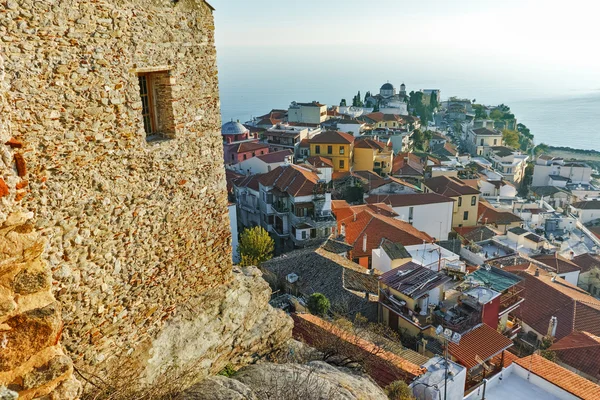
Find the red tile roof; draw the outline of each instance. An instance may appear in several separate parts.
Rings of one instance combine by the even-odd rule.
[[[424,185],[432,191],[439,194],[450,197],[455,197],[465,195],[480,195],[479,191],[467,185],[458,178],[443,176],[432,178],[424,181]]]
[[[282,150],[262,155],[257,156],[257,158],[266,163],[271,163],[284,162],[286,158],[293,155],[293,151],[289,149],[284,149],[286,150]]]
[[[391,146],[388,146],[386,143],[367,138],[367,139],[356,140],[354,146],[355,148],[370,149],[382,151],[391,151]]]
[[[554,351],[559,361],[572,367],[596,379],[600,379],[600,337],[587,332],[580,332],[576,331],[556,342],[549,349]]]
[[[242,142],[238,147],[236,151],[237,153],[241,153],[259,150],[260,149],[268,149],[269,145],[265,143],[253,142]]]
[[[377,214],[378,214],[390,217],[395,217],[399,215],[391,208],[387,205],[383,203],[375,204],[370,204],[351,206],[347,204],[344,200],[343,203],[338,203],[334,205],[332,200],[332,211],[338,220],[343,220],[351,216],[357,215],[364,211],[370,210]]]
[[[312,156],[307,159],[306,162],[317,168],[335,168],[331,159],[320,156]]]
[[[311,139],[309,139],[309,143],[314,144],[312,143],[319,144],[327,144],[331,143],[336,144],[349,144],[353,143],[355,139],[354,136],[347,133],[335,131],[326,131],[315,136]]]
[[[395,175],[406,176],[423,177],[424,168],[419,157],[411,153],[399,153],[393,158],[392,173]]]
[[[480,201],[478,207],[478,222],[482,224],[490,224],[505,225],[509,225],[516,222],[522,222],[522,219],[510,211],[498,210],[488,203],[484,201]]]
[[[310,147],[309,143],[309,139],[302,139],[299,145],[299,147],[303,147],[308,148]]]
[[[558,277],[554,278],[546,271],[539,269],[539,276],[534,276],[535,266],[525,271],[510,271],[524,278],[520,284],[525,290],[522,296],[525,300],[515,312],[516,316],[540,334],[545,335],[548,331],[550,320],[553,316],[557,318],[556,338],[561,339],[576,330],[589,332],[596,335],[600,335],[600,301]]]
[[[418,230],[408,223],[393,218],[378,214],[370,210],[365,210],[356,215],[350,216],[344,219],[337,219],[339,233],[343,223],[345,226],[345,232],[346,242],[354,247],[353,256],[358,257],[367,256],[371,256],[372,250],[378,248],[384,238],[394,242],[400,243],[405,246],[410,245],[422,244],[424,242],[432,242],[433,238],[427,234]],[[366,251],[363,250],[363,237],[367,235],[367,242]]]
[[[459,344],[449,343],[448,348],[448,352],[461,364],[469,369],[479,366],[478,359],[486,361],[499,354],[513,345],[512,340],[501,334],[496,330],[484,323],[474,329],[463,335]]]
[[[374,121],[379,122],[393,121],[401,123],[406,123],[405,116],[403,116],[396,114],[385,114],[381,112],[374,112],[366,115],[364,116]]]
[[[572,272],[580,272],[580,269],[578,265],[555,253],[556,254],[545,254],[537,255],[530,257],[545,264],[551,267],[556,273],[561,274]]]
[[[357,336],[351,332],[345,331],[331,323],[311,314],[291,314],[294,321],[293,335],[295,339],[304,341],[310,345],[318,346],[318,342],[323,340],[323,334],[329,334],[342,340],[351,346],[355,346],[358,352],[365,352],[365,362],[369,364],[364,366],[374,380],[383,387],[396,380],[402,380],[409,382],[415,378],[425,373],[426,369],[419,366],[405,359],[394,353],[387,351],[373,343]]]
[[[592,200],[584,201],[574,203],[571,205],[573,208],[585,210],[596,210],[600,209],[600,202],[596,199]]]
[[[274,187],[282,192],[287,193],[292,196],[307,196],[313,194],[314,187],[320,178],[313,172],[300,166],[291,164],[286,166],[281,166],[261,176],[260,183],[264,186]]]
[[[263,174],[254,174],[256,175],[252,175],[244,176],[233,181],[233,185],[237,187],[246,187],[253,190],[258,191],[259,191],[259,180],[262,175]]]
[[[574,395],[584,400],[596,400],[600,399],[600,386],[570,371],[547,359],[536,354],[515,360],[514,363],[549,382]]]
[[[584,253],[584,254],[577,256],[572,259],[572,262],[576,264],[580,269],[582,273],[588,272],[595,268],[600,268],[600,256],[594,255],[588,253]]]
[[[227,190],[228,193],[232,193],[233,189],[233,184],[235,180],[243,177],[245,176],[241,174],[229,169],[225,169],[226,178]]]
[[[385,203],[390,205],[393,207],[400,207],[421,205],[443,203],[453,203],[455,200],[445,196],[440,195],[436,193],[419,193],[417,194],[401,194],[379,195],[371,195],[364,200],[368,203]]]

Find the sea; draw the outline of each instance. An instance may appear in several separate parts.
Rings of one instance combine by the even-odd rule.
[[[584,149],[600,150],[600,83],[590,79],[581,81],[558,79],[548,71],[523,67],[502,68],[484,61],[441,59],[427,55],[405,57],[401,55],[385,56],[385,51],[375,46],[370,48],[331,48],[299,47],[290,48],[264,47],[243,48],[229,47],[217,48],[222,121],[237,120],[244,122],[277,108],[286,109],[292,101],[303,102],[318,101],[329,105],[338,104],[343,97],[349,104],[359,90],[363,98],[366,92],[377,93],[381,85],[389,81],[397,88],[404,82],[408,91],[423,89],[441,89],[442,99],[452,96],[468,98],[487,105],[507,104],[519,122],[525,124],[535,136],[535,143]],[[379,50],[384,53],[378,57],[374,56]]]

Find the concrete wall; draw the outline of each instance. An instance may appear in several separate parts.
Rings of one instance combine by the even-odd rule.
[[[231,243],[223,165],[213,13],[202,0],[182,0],[176,3],[166,0],[81,1],[24,0],[3,2],[2,55],[8,61],[0,77],[0,155],[1,226],[13,211],[32,211],[30,226],[46,243],[40,262],[47,263],[52,272],[52,291],[62,305],[64,325],[61,339],[78,365],[83,368],[94,364],[97,372],[112,355],[138,354],[140,361],[149,358],[150,341],[191,298],[232,278]],[[142,107],[138,73],[163,70],[168,76],[171,103],[167,105],[173,130],[163,141],[147,142],[142,120]],[[7,257],[6,249],[0,246],[0,258]]]
[[[453,206],[453,202],[428,204],[412,206],[413,210],[413,214],[412,225],[419,230],[424,232],[435,238],[442,240],[447,240],[449,232],[452,230]],[[410,207],[393,207],[394,211],[399,215],[398,219],[409,222]]]

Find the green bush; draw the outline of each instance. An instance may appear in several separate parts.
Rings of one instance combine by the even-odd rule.
[[[416,400],[412,393],[412,391],[404,381],[398,380],[393,382],[385,388],[385,392],[390,400]]]
[[[309,310],[312,314],[321,316],[325,315],[329,311],[330,303],[326,296],[320,293],[314,293],[309,297],[307,305]]]

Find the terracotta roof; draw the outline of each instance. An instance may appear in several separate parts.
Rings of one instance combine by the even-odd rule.
[[[365,115],[364,116],[376,122],[389,122],[393,121],[401,123],[405,123],[406,122],[405,117],[397,114],[385,114],[381,112],[376,112]]]
[[[489,224],[508,225],[517,222],[522,222],[522,219],[510,211],[498,210],[488,203],[484,201],[480,201],[478,207],[478,222],[484,224],[486,223]]]
[[[454,227],[453,230],[457,232],[464,240],[465,243],[473,241],[476,242],[487,240],[501,234],[501,233],[496,231],[492,229],[487,226],[475,226],[471,227]]]
[[[580,269],[578,265],[555,253],[553,254],[544,254],[532,256],[532,258],[545,264],[553,268],[558,274],[562,274],[572,272],[580,272]]]
[[[315,184],[318,182],[319,178],[314,172],[300,166],[291,164],[286,166],[280,166],[270,172],[263,174],[260,179],[260,183],[264,186],[274,187],[281,191],[287,193],[292,196],[305,196],[312,195]]]
[[[353,256],[357,257],[366,256],[371,256],[372,250],[378,248],[383,238],[400,243],[406,246],[420,244],[424,242],[432,242],[433,238],[427,234],[418,230],[408,223],[393,218],[378,214],[370,210],[366,210],[354,216],[350,216],[344,219],[337,219],[338,225],[338,229],[341,233],[341,226],[345,223],[346,242],[354,246]],[[363,237],[367,235],[367,242],[366,251],[363,250]]]
[[[579,267],[582,273],[588,272],[594,268],[600,268],[600,256],[594,255],[587,253],[585,253],[580,255],[573,258],[571,261]]]
[[[465,195],[480,195],[479,191],[467,185],[458,178],[443,176],[432,178],[424,181],[424,185],[434,192],[450,197],[455,197]]]
[[[285,150],[278,151],[262,155],[256,156],[257,158],[266,163],[271,163],[284,162],[286,158],[292,155],[293,155],[293,151],[289,149],[285,149]]]
[[[225,171],[226,178],[227,190],[228,193],[232,193],[234,182],[236,180],[245,176],[232,170],[226,168]]]
[[[367,358],[367,362],[371,361],[373,365],[369,365],[366,369],[370,372],[373,379],[381,385],[385,386],[393,381],[400,379],[410,381],[426,372],[426,369],[403,358],[396,354],[381,348],[372,342],[368,341],[338,327],[318,317],[311,314],[291,314],[294,321],[294,338],[306,341],[309,345],[316,339],[311,334],[318,333],[313,330],[311,333],[310,325],[318,327],[338,337],[352,345],[373,356]],[[370,360],[371,357],[375,359]]]
[[[312,156],[307,159],[306,162],[317,168],[335,168],[331,159],[320,156]]]
[[[562,367],[557,364],[542,357],[534,353],[533,355],[515,360],[514,363],[549,382],[574,395],[584,400],[595,400],[600,399],[600,386]]]
[[[311,139],[309,139],[309,143],[322,144],[328,144],[330,143],[335,144],[349,144],[353,143],[355,139],[354,136],[347,133],[336,131],[326,131],[315,136]]]
[[[571,334],[554,343],[549,349],[554,351],[560,361],[596,379],[600,379],[600,337],[587,332],[572,332]]]
[[[370,149],[382,151],[389,151],[392,149],[386,143],[366,138],[368,139],[364,139],[356,140],[354,146],[356,148]]]
[[[299,147],[303,147],[307,148],[310,147],[309,143],[309,139],[302,139],[299,145]]]
[[[360,214],[361,212],[369,210],[375,213],[391,217],[395,217],[399,215],[390,207],[384,203],[380,203],[360,205],[350,206],[347,202],[343,201],[346,205],[340,204],[332,205],[332,211],[338,220],[342,220],[352,216]]]
[[[236,151],[237,153],[241,153],[259,150],[260,149],[264,149],[264,148],[268,149],[269,145],[265,143],[253,142],[242,142],[238,147]]]
[[[445,196],[440,195],[436,193],[420,193],[416,194],[392,194],[372,195],[366,198],[365,201],[370,204],[375,203],[385,203],[390,205],[393,207],[399,207],[412,206],[442,203],[453,203],[455,200]]]
[[[459,344],[449,342],[448,347],[448,351],[457,361],[468,369],[471,369],[479,365],[478,359],[486,361],[499,354],[513,345],[512,340],[501,334],[496,330],[484,323],[463,335]]]
[[[338,208],[345,208],[350,207],[350,204],[346,202],[348,201],[342,200],[332,200],[332,210],[334,211]]]
[[[392,171],[393,175],[423,177],[424,168],[419,157],[411,153],[398,153],[393,160]]]
[[[557,318],[556,338],[560,339],[568,335],[575,330],[584,330],[596,335],[600,335],[600,301],[574,287],[558,276],[553,283],[551,274],[541,269],[538,277],[534,276],[535,266],[525,271],[512,271],[525,279],[519,285],[525,289],[523,296],[525,300],[514,313],[518,317],[540,334],[545,335],[548,330],[550,320],[553,316]]]
[[[572,207],[577,209],[588,210],[593,209],[591,210],[596,210],[600,209],[600,201],[598,200],[590,200],[588,201],[583,201],[575,203],[572,204]]]
[[[244,176],[233,181],[234,186],[239,187],[246,187],[253,190],[258,191],[259,191],[259,181],[262,174],[256,174],[254,175]]]
[[[504,367],[508,367],[509,366],[515,361],[520,358],[518,356],[514,354],[509,351],[505,351],[503,354],[504,354]],[[500,365],[502,360],[502,354],[503,353],[501,353],[491,359],[491,362],[495,365]]]

